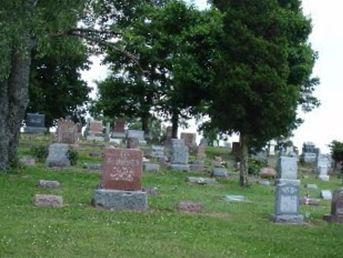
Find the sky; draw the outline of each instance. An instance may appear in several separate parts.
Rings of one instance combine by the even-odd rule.
[[[318,51],[319,57],[314,69],[313,76],[319,77],[321,82],[315,92],[315,96],[321,101],[321,106],[309,113],[300,115],[306,121],[294,132],[293,143],[301,149],[303,142],[312,141],[319,147],[323,153],[329,152],[328,144],[333,140],[343,141],[343,92],[341,89],[341,71],[343,74],[343,30],[341,27],[343,24],[343,15],[340,13],[343,8],[343,0],[331,0],[327,1],[319,0],[303,0],[303,7],[304,13],[312,19],[313,31],[310,37],[310,41],[314,50]],[[83,79],[87,80],[94,87],[93,80],[101,80],[105,78],[107,73],[106,67],[102,66],[98,57],[92,57],[93,65],[90,71],[83,72]],[[206,0],[194,0],[193,2],[200,8],[206,8]],[[196,131],[194,125],[183,131]],[[238,140],[235,136],[232,140]]]

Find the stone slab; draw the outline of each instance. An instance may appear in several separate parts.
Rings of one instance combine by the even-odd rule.
[[[275,215],[273,218],[274,222],[278,223],[295,224],[304,224],[304,219],[303,215],[299,215],[301,214],[297,215]]]
[[[216,179],[212,178],[198,177],[187,177],[186,180],[187,182],[196,184],[205,185],[210,185],[215,184],[217,183]]]
[[[177,206],[178,210],[182,211],[191,212],[201,212],[203,208],[203,204],[198,202],[186,201],[180,201]]]
[[[59,208],[63,207],[63,198],[60,196],[54,195],[36,194],[34,198],[34,202],[37,207],[48,207]]]
[[[215,177],[224,178],[228,178],[229,176],[227,169],[225,168],[214,167],[212,170],[212,176]]]
[[[318,178],[319,179],[322,181],[329,182],[330,180],[330,176],[328,175],[319,175]]]
[[[111,210],[132,210],[143,211],[148,208],[148,200],[147,193],[142,191],[125,191],[117,190],[97,189],[94,193],[93,205],[96,207],[99,207]]]
[[[159,164],[151,163],[144,163],[144,170],[148,172],[158,172],[160,170],[160,166]]]
[[[37,184],[38,187],[43,188],[53,189],[58,188],[60,187],[60,183],[57,181],[41,180],[39,180]]]
[[[227,201],[234,202],[242,202],[246,201],[246,200],[245,196],[239,195],[226,195],[225,198]]]
[[[190,171],[190,167],[189,165],[177,164],[171,164],[170,167],[170,169],[174,170],[179,171],[189,172]]]
[[[49,153],[46,161],[46,165],[49,167],[66,167],[70,166],[70,161],[68,156],[69,146],[66,144],[54,143],[56,144],[51,144],[49,147]]]
[[[305,188],[312,190],[317,190],[318,188],[319,187],[315,184],[305,184]]]

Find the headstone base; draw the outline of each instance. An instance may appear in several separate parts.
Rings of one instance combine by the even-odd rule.
[[[322,218],[325,220],[330,223],[334,223],[343,224],[343,217],[336,216],[330,215],[326,215]]]
[[[88,135],[87,134],[86,140],[89,141],[96,141],[103,142],[105,141],[105,137],[104,136]]]
[[[273,221],[277,223],[294,224],[302,224],[304,223],[304,219],[303,215],[276,215],[274,216],[273,217]]]
[[[124,132],[112,132],[111,137],[112,138],[125,139],[126,137],[126,133]]]
[[[47,128],[43,127],[25,127],[24,129],[24,133],[34,134],[43,133],[47,132]]]
[[[124,191],[118,190],[96,189],[94,195],[93,204],[95,207],[99,207],[112,210],[135,210],[142,211],[148,209],[148,202],[147,193],[142,191]]]
[[[212,171],[212,175],[213,177],[217,177],[228,178],[229,176],[226,168],[216,167],[214,167]]]
[[[170,167],[170,169],[178,171],[183,171],[188,172],[190,171],[190,167],[189,165],[181,164],[171,164]]]
[[[144,163],[144,170],[147,172],[158,172],[160,169],[160,165],[158,164],[152,163],[146,162],[148,163]]]
[[[190,164],[190,170],[192,171],[196,171],[203,172],[207,170],[207,167],[205,165],[201,164]]]
[[[328,182],[330,177],[331,176],[325,175],[319,175],[318,177],[321,181],[325,181]]]

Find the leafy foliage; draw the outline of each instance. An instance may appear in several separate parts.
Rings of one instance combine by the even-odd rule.
[[[340,142],[335,140],[328,146],[330,146],[332,157],[335,161],[337,163],[343,164],[343,142]]]

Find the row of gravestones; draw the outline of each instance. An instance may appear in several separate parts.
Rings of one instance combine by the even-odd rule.
[[[101,183],[99,188],[95,190],[92,202],[94,206],[114,210],[144,210],[148,208],[148,203],[147,192],[142,191],[141,180],[143,161],[143,152],[138,149],[124,149],[109,147],[104,150],[104,159],[102,169]],[[300,180],[297,179],[297,158],[292,156],[281,156],[278,161],[278,178],[276,182],[275,209],[274,221],[282,223],[303,223],[304,218],[299,211],[300,198],[299,194]],[[332,201],[332,210],[330,215],[324,217],[327,221],[343,223],[343,190],[339,190],[334,193]],[[172,164],[177,165],[177,168],[184,165],[184,158],[181,149],[186,147],[178,142],[173,144],[174,148],[179,148],[178,152],[173,159]],[[209,184],[214,183],[209,181],[204,180],[199,183]],[[191,178],[188,180],[196,180]]]

